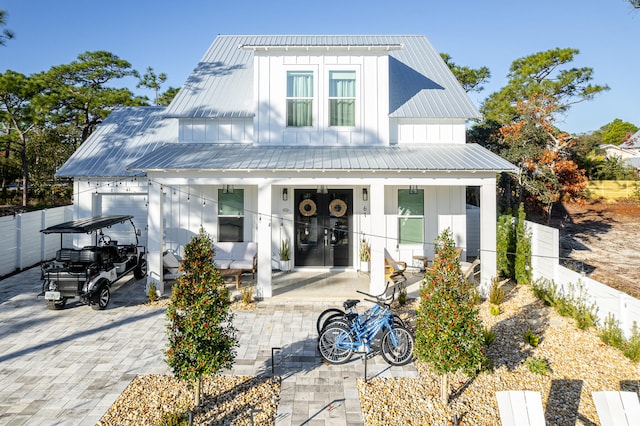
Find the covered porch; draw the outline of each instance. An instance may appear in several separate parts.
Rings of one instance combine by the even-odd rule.
[[[450,229],[457,245],[463,249],[461,260],[482,257],[481,287],[486,287],[495,273],[496,173],[513,169],[509,163],[477,145],[452,145],[340,147],[306,147],[246,146],[207,144],[169,144],[128,167],[146,172],[148,183],[148,255],[149,277],[161,291],[164,287],[162,253],[168,250],[179,252],[201,226],[217,241],[256,242],[257,246],[256,295],[262,299],[274,297],[280,290],[272,272],[279,269],[279,251],[283,241],[290,242],[293,271],[299,272],[325,269],[355,273],[364,267],[359,257],[359,244],[363,239],[370,247],[369,271],[367,293],[380,294],[385,286],[385,257],[389,256],[413,266],[417,256],[432,258],[434,254],[433,240],[445,229]],[[467,190],[475,186],[479,208],[479,219],[474,226],[479,243],[470,253],[467,241]],[[317,283],[325,282],[322,293],[334,293],[325,280],[316,278]],[[341,285],[347,292],[350,286],[345,280]]]

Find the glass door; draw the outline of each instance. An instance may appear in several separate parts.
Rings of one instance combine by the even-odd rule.
[[[353,262],[350,234],[352,223],[352,189],[334,190],[329,189],[325,194],[314,190],[295,190],[296,213],[295,236],[295,266],[351,266]]]

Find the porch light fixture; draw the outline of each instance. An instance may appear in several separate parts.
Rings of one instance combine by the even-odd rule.
[[[233,185],[223,185],[223,193],[226,194],[232,193],[234,192],[234,188]]]
[[[409,194],[414,194],[414,195],[419,193],[417,185],[410,185],[409,190]]]
[[[328,192],[328,190],[326,186],[324,185],[320,185],[318,186],[317,187],[317,193],[323,194],[327,194]]]
[[[368,190],[367,188],[363,188],[362,191],[362,197],[363,201],[368,201]]]
[[[283,188],[282,193],[282,199],[283,201],[287,201],[288,199],[288,190],[287,188]]]

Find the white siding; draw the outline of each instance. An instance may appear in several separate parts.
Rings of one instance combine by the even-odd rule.
[[[316,54],[309,56],[265,54],[256,51],[254,60],[256,109],[257,114],[254,120],[256,142],[262,144],[307,145],[341,145],[388,144],[388,100],[389,94],[388,83],[380,85],[380,81],[388,82],[388,57],[384,55],[370,55],[358,54],[354,55]],[[357,82],[356,97],[356,126],[345,128],[329,128],[328,91],[329,70],[355,70]],[[314,72],[313,126],[308,128],[291,128],[286,126],[286,73],[290,70],[309,70]]]
[[[253,120],[250,118],[239,118],[235,119],[227,118],[213,119],[181,119],[179,127],[179,140],[182,142],[187,142],[203,143],[201,142],[214,143],[253,142]]]
[[[438,121],[431,119],[390,119],[390,144],[412,144],[435,143],[451,143],[462,144],[466,142],[466,128],[463,120],[444,120]]]
[[[100,214],[105,215],[134,215],[133,221],[137,229],[141,230],[142,234],[139,240],[139,244],[146,246],[147,242],[147,199],[145,194],[102,194],[102,210]],[[110,236],[113,240],[117,240],[121,243],[130,244],[136,242],[133,236],[131,226],[128,222],[123,225],[108,230],[104,230],[104,233]]]
[[[385,207],[387,244],[390,254],[398,260],[404,261],[411,265],[416,265],[411,256],[418,255],[425,255],[431,259],[434,255],[434,241],[438,235],[447,228],[451,230],[456,246],[465,248],[461,258],[466,259],[467,247],[467,230],[465,196],[466,190],[464,186],[430,186],[420,187],[424,192],[425,211],[424,236],[423,245],[398,245],[397,193],[398,187],[386,186],[385,191],[385,197],[386,203]]]

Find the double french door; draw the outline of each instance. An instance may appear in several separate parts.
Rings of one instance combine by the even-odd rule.
[[[296,211],[295,216],[295,266],[351,266],[353,262],[351,234],[353,209],[352,207],[353,193],[352,189],[328,189],[325,193],[308,190],[294,190]]]

